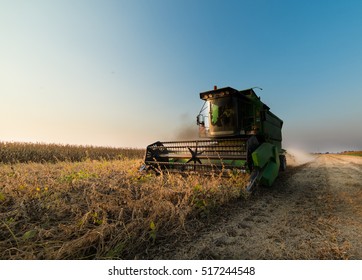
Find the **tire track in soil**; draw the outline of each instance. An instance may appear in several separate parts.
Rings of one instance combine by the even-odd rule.
[[[353,224],[351,220],[346,220],[344,216],[348,214],[350,209],[339,209],[338,203],[341,199],[338,192],[344,192],[332,183],[337,179],[330,174],[335,174],[334,168],[341,166],[340,161],[330,156],[323,155],[310,162],[300,166],[290,167],[287,171],[282,172],[272,188],[261,188],[247,200],[240,200],[224,208],[204,223],[204,227],[197,232],[190,233],[188,237],[183,238],[171,248],[163,248],[159,252],[158,259],[332,259],[361,258],[361,249],[358,245],[362,234],[361,225],[354,223],[355,228],[347,233],[343,226]],[[343,168],[339,171],[340,181],[351,175],[350,169]],[[352,176],[362,176],[358,168]]]
[[[341,241],[346,241],[349,245],[349,259],[362,259],[362,246],[361,242],[362,238],[362,157],[329,155],[324,157],[324,163],[328,172],[328,182],[331,192],[333,195],[333,203],[335,206],[334,217],[337,230],[340,233],[338,237]]]

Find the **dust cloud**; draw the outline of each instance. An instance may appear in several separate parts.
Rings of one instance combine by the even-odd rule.
[[[299,149],[293,148],[289,148],[288,147],[286,156],[287,158],[287,164],[293,166],[301,165],[314,160],[315,158],[315,156],[309,153]]]
[[[176,141],[189,140],[195,140],[199,139],[198,128],[195,118],[186,113],[182,114],[181,114],[177,125],[176,126],[176,130],[174,134],[174,140]]]
[[[177,132],[176,135],[176,139],[174,140],[195,140],[199,138],[198,133],[198,127],[195,125],[187,124],[189,125],[183,125],[179,127]]]

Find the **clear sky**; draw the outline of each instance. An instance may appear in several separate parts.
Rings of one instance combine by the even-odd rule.
[[[203,1],[191,0],[121,0],[117,1],[73,0],[32,1],[0,0],[0,141],[22,141],[114,146],[119,147],[143,147],[157,140],[176,140],[186,136],[191,126],[197,134],[195,119],[203,103],[199,98],[199,92],[211,90],[215,84],[219,87],[230,86],[240,90],[256,86],[264,89],[255,91],[275,114],[284,120],[284,146],[320,152],[362,149],[362,1],[274,0]]]

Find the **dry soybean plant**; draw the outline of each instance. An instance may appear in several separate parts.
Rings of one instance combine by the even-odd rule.
[[[246,194],[244,188],[246,178],[235,176],[224,178],[216,176],[207,177],[195,176],[182,176],[175,174],[162,174],[158,176],[147,173],[138,173],[141,159],[125,159],[121,160],[89,160],[82,162],[34,163],[0,164],[0,259],[131,259],[139,257],[153,258],[146,253],[148,249],[174,240],[180,233],[186,231],[185,224],[204,218],[223,205]]]

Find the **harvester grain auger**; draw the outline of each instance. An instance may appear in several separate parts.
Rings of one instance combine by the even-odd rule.
[[[147,146],[144,169],[153,170],[157,173],[165,171],[170,172],[203,173],[207,174],[214,173],[242,172],[250,174],[249,182],[246,187],[249,192],[257,185],[271,186],[278,175],[279,171],[286,168],[285,152],[281,146],[283,121],[272,113],[269,107],[263,103],[255,93],[253,88],[239,91],[230,87],[220,88],[200,93],[200,97],[205,103],[196,119],[199,127],[199,137],[207,139],[188,141],[156,142]]]

